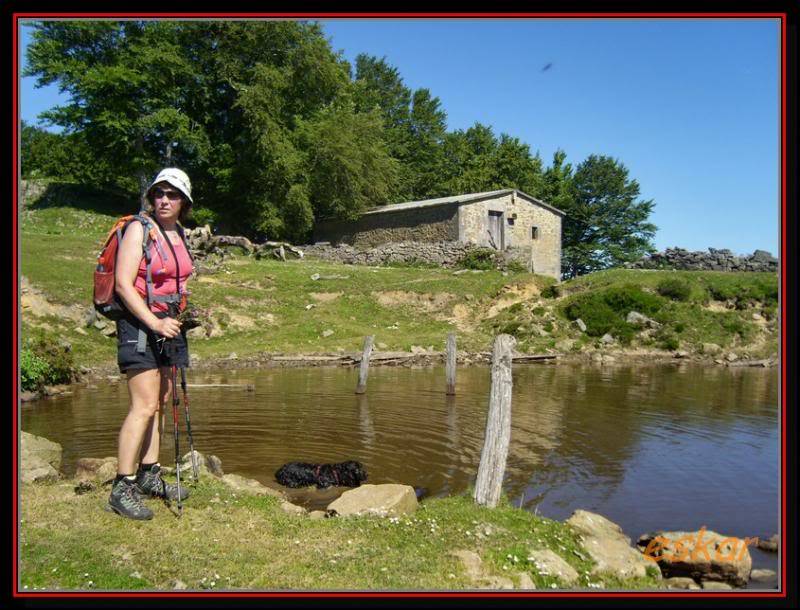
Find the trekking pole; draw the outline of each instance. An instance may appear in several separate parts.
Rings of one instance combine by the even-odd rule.
[[[182,390],[186,424],[188,437],[190,446],[193,478],[195,485],[198,481],[199,471],[193,444],[193,438],[191,428],[189,406],[187,391],[186,374],[186,370],[184,366],[180,366],[181,380],[181,386]]]
[[[173,363],[172,368],[173,422],[176,466],[177,486],[178,491],[177,496],[178,515],[182,515],[182,491],[180,477],[180,464],[179,441],[178,418],[178,405],[179,401],[177,393],[177,367]]]

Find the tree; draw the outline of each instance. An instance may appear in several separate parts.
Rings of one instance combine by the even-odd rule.
[[[441,179],[441,173],[444,161],[443,146],[446,130],[446,113],[442,110],[439,98],[432,96],[429,90],[422,88],[413,92],[411,110],[407,128],[409,133],[407,155],[402,161],[407,169],[407,175],[409,176],[407,198],[418,200],[435,196],[437,185]]]
[[[640,188],[637,180],[630,180],[628,169],[619,161],[607,156],[591,155],[576,168],[569,189],[571,195],[567,196],[559,184],[556,200],[566,215],[562,229],[562,271],[568,278],[637,260],[647,253],[654,251],[652,240],[657,227],[647,221],[654,206],[653,200],[639,200]],[[561,169],[562,156],[557,152],[551,179],[559,172],[569,174],[565,169]]]
[[[306,151],[307,183],[307,192],[310,199],[319,202],[315,210],[320,218],[329,217],[354,219],[367,208],[385,203],[396,184],[399,163],[390,157],[386,145],[381,138],[382,118],[376,110],[369,112],[357,112],[352,104],[345,100],[323,110],[311,120],[303,123],[299,130],[302,148]]]
[[[503,133],[498,140],[490,127],[477,123],[465,131],[459,130],[446,135],[443,147],[443,155],[444,159],[440,192],[459,193],[481,192],[509,188],[515,188],[533,195],[540,190],[542,177],[541,161],[538,156],[532,156],[528,145],[516,138]]]
[[[308,234],[312,219],[329,208],[346,216],[368,204],[382,203],[387,186],[395,186],[384,149],[377,144],[385,128],[372,112],[345,111],[353,94],[348,64],[331,49],[318,24],[292,21],[62,22],[37,23],[24,74],[36,76],[38,85],[57,83],[70,101],[45,113],[43,118],[85,141],[95,158],[89,162],[105,179],[137,192],[164,163],[181,166],[191,175],[201,216],[219,218],[219,228],[257,237],[295,237]],[[364,172],[357,184],[341,179],[321,188],[331,174],[352,176],[353,166]],[[377,157],[368,162],[360,151],[338,154],[344,140]],[[347,137],[329,124],[333,116],[355,131]],[[313,135],[324,133],[338,139],[322,143]],[[363,125],[378,131],[366,135]]]

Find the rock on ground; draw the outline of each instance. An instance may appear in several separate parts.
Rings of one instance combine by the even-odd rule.
[[[709,530],[702,529],[694,532],[678,531],[649,533],[640,537],[637,543],[638,548],[644,553],[656,559],[663,575],[667,577],[681,576],[690,577],[696,580],[724,582],[739,587],[745,586],[750,576],[752,560],[745,540],[725,536]]]
[[[467,550],[457,550],[450,553],[452,555],[460,559],[467,575],[473,583],[479,589],[513,589],[514,585],[512,580],[505,577],[492,575],[486,571],[478,554],[473,551]],[[531,581],[529,584],[534,585]]]
[[[81,480],[89,480],[99,482],[104,482],[115,477],[117,472],[117,458],[112,456],[103,458],[79,458],[77,462],[75,478]]]
[[[718,581],[702,581],[701,584],[702,589],[707,590],[732,590],[733,588],[730,584]]]
[[[775,534],[768,539],[762,540],[760,538],[756,546],[760,549],[769,552],[777,552],[779,547],[779,538],[778,534]]]
[[[279,491],[265,486],[255,479],[251,479],[235,474],[226,474],[221,477],[221,480],[236,491],[260,495],[268,495],[282,499],[285,499],[283,494]]]
[[[58,479],[62,456],[62,446],[45,438],[22,431],[20,439],[20,473],[22,483]]]
[[[679,589],[698,590],[702,587],[691,578],[687,577],[675,577],[662,580],[662,584],[668,589]]]
[[[221,461],[216,455],[205,455],[196,450],[194,452],[196,461],[198,466],[199,476],[208,475],[212,475],[216,477],[222,477],[224,474]],[[192,469],[192,451],[185,454],[182,458],[181,469],[181,473],[191,473]]]
[[[418,505],[416,494],[412,486],[397,484],[387,484],[375,485],[367,484],[345,492],[336,500],[327,506],[327,510],[341,516],[360,515],[366,514],[384,517],[389,516],[400,516],[414,512]]]
[[[557,554],[548,548],[543,550],[535,550],[529,551],[528,561],[533,562],[539,574],[552,576],[557,578],[567,585],[571,585],[578,580],[579,576],[576,570]]]
[[[769,582],[774,580],[778,577],[775,571],[767,569],[755,569],[751,571],[750,578],[751,581],[760,582]]]
[[[628,578],[645,577],[647,573],[646,568],[656,565],[651,561],[647,560],[640,552],[630,546],[630,538],[626,536],[620,527],[601,515],[579,509],[565,522],[578,532],[581,537],[584,548],[596,564],[591,574],[609,573],[620,578]]]

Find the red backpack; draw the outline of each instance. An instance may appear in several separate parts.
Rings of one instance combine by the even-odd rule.
[[[151,293],[152,289],[150,244],[154,242],[163,260],[167,260],[167,256],[163,251],[157,238],[158,228],[152,219],[142,214],[124,216],[118,220],[111,229],[98,256],[94,276],[93,299],[96,311],[111,320],[118,320],[127,310],[116,294],[115,287],[115,270],[118,251],[124,232],[132,222],[137,221],[142,222],[144,230],[142,248],[146,263],[147,285],[147,294],[143,295],[149,307],[154,298]],[[187,253],[189,250],[182,227],[178,224],[178,231],[186,246]],[[185,307],[185,295],[180,295],[180,311]]]

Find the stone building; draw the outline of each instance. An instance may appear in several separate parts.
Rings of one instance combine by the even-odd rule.
[[[468,194],[387,205],[364,212],[356,221],[322,220],[317,223],[314,233],[315,241],[366,247],[393,242],[436,242],[449,241],[469,243],[505,251],[524,264],[531,271],[561,279],[561,231],[563,211],[514,188],[494,191]]]

